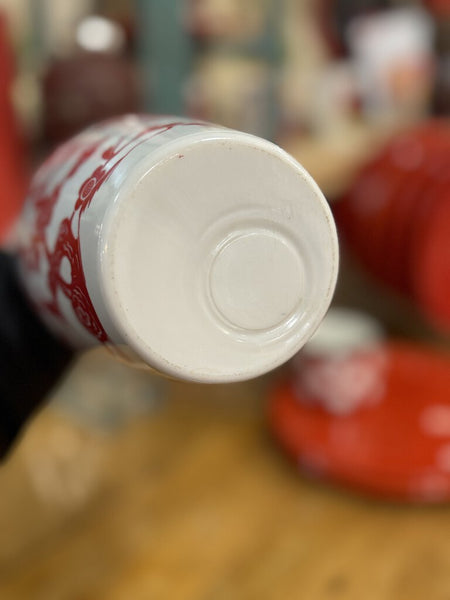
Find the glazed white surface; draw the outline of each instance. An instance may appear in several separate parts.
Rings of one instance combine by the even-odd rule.
[[[157,118],[131,115],[88,130],[67,144],[39,170],[34,180],[34,189],[22,219],[22,244],[32,256],[39,202],[59,189],[57,200],[39,247],[39,264],[31,269],[25,260],[22,269],[24,284],[47,324],[75,346],[95,345],[100,338],[114,345],[126,344],[152,367],[181,378],[207,382],[234,381],[257,376],[285,362],[310,338],[329,306],[335,285],[338,265],[337,237],[331,213],[317,185],[298,163],[278,147],[260,138],[211,125],[173,117]],[[69,257],[58,255],[57,291],[48,288],[51,268],[55,287],[55,255],[66,250],[60,224],[71,221]],[[74,266],[82,268],[81,288],[74,289]],[[80,256],[72,261],[74,249],[78,248]],[[76,172],[70,173],[77,160],[81,160]],[[53,311],[45,309],[53,301]]]
[[[141,356],[158,368],[173,375],[200,381],[233,381],[257,376],[283,363],[301,347],[317,327],[328,308],[335,285],[337,269],[337,245],[333,222],[327,205],[316,185],[300,166],[276,146],[248,135],[221,130],[186,136],[166,148],[167,155],[155,164],[150,158],[147,172],[135,178],[136,184],[123,189],[110,215],[104,237],[109,247],[102,254],[102,274],[106,297],[113,300],[108,308],[126,341]]]

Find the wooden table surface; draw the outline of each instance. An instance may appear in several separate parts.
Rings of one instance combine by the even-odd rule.
[[[304,479],[277,449],[269,436],[263,412],[271,377],[239,385],[205,386],[168,382],[166,397],[155,395],[154,378],[114,362],[102,352],[92,352],[79,361],[56,392],[53,400],[32,422],[22,440],[0,470],[0,599],[5,600],[212,600],[239,599],[449,600],[450,596],[450,507],[406,507],[375,502]]]

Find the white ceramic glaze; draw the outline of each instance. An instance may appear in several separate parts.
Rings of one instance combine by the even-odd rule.
[[[292,362],[294,385],[299,397],[308,397],[311,403],[320,405],[332,414],[347,415],[378,402],[385,391],[387,362],[384,331],[377,320],[365,313],[351,309],[334,307],[330,309],[315,333]]]
[[[350,308],[332,306],[315,333],[303,348],[301,355],[305,356],[325,358],[334,358],[354,354],[358,352],[366,352],[373,349],[378,350],[385,342],[385,333],[379,321],[367,313]]]
[[[151,367],[176,377],[205,382],[236,381],[260,375],[287,361],[311,337],[327,310],[336,284],[338,257],[336,230],[327,204],[315,182],[297,162],[277,146],[260,138],[206,123],[170,117],[151,117],[130,115],[90,128],[57,150],[35,175],[20,229],[23,282],[46,323],[74,345],[83,346],[99,342],[115,345],[126,344]]]

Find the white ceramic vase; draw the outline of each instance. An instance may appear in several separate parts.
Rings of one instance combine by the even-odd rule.
[[[182,118],[128,115],[89,128],[57,149],[37,172],[33,180],[19,228],[21,278],[29,296],[47,325],[76,348],[101,343],[113,346],[126,345],[148,365],[169,375],[193,381],[214,382],[236,381],[260,375],[287,361],[311,337],[327,310],[335,287],[338,262],[338,246],[333,218],[324,197],[308,173],[282,149],[263,139],[211,124]]]

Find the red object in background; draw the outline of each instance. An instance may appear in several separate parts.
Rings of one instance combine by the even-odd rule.
[[[448,210],[450,181],[450,122],[433,120],[397,136],[368,164],[360,172],[348,193],[333,207],[338,227],[343,238],[365,268],[382,282],[407,295],[418,304],[436,327],[445,331],[450,331],[450,219]]]
[[[418,502],[438,502],[450,500],[450,356],[428,349],[403,343],[391,343],[386,346],[387,366],[384,395],[372,404],[364,404],[350,414],[336,416],[310,400],[296,384],[286,383],[274,390],[271,398],[269,414],[271,430],[282,446],[298,464],[301,470],[317,478],[334,482],[381,498]]]
[[[421,223],[421,228],[416,234],[416,242],[415,246],[417,250],[413,259],[414,264],[413,275],[413,284],[418,302],[428,312],[434,315],[437,323],[448,329],[450,325],[450,271],[450,189],[447,184],[440,194],[436,194],[437,198],[429,210],[428,218]]]
[[[423,0],[427,8],[438,17],[450,17],[450,0]]]
[[[6,19],[0,13],[0,246],[5,242],[16,218],[19,214],[26,191],[27,179],[25,152],[25,146],[21,137],[19,128],[12,104],[11,91],[14,75],[14,59],[12,49],[9,40]]]

